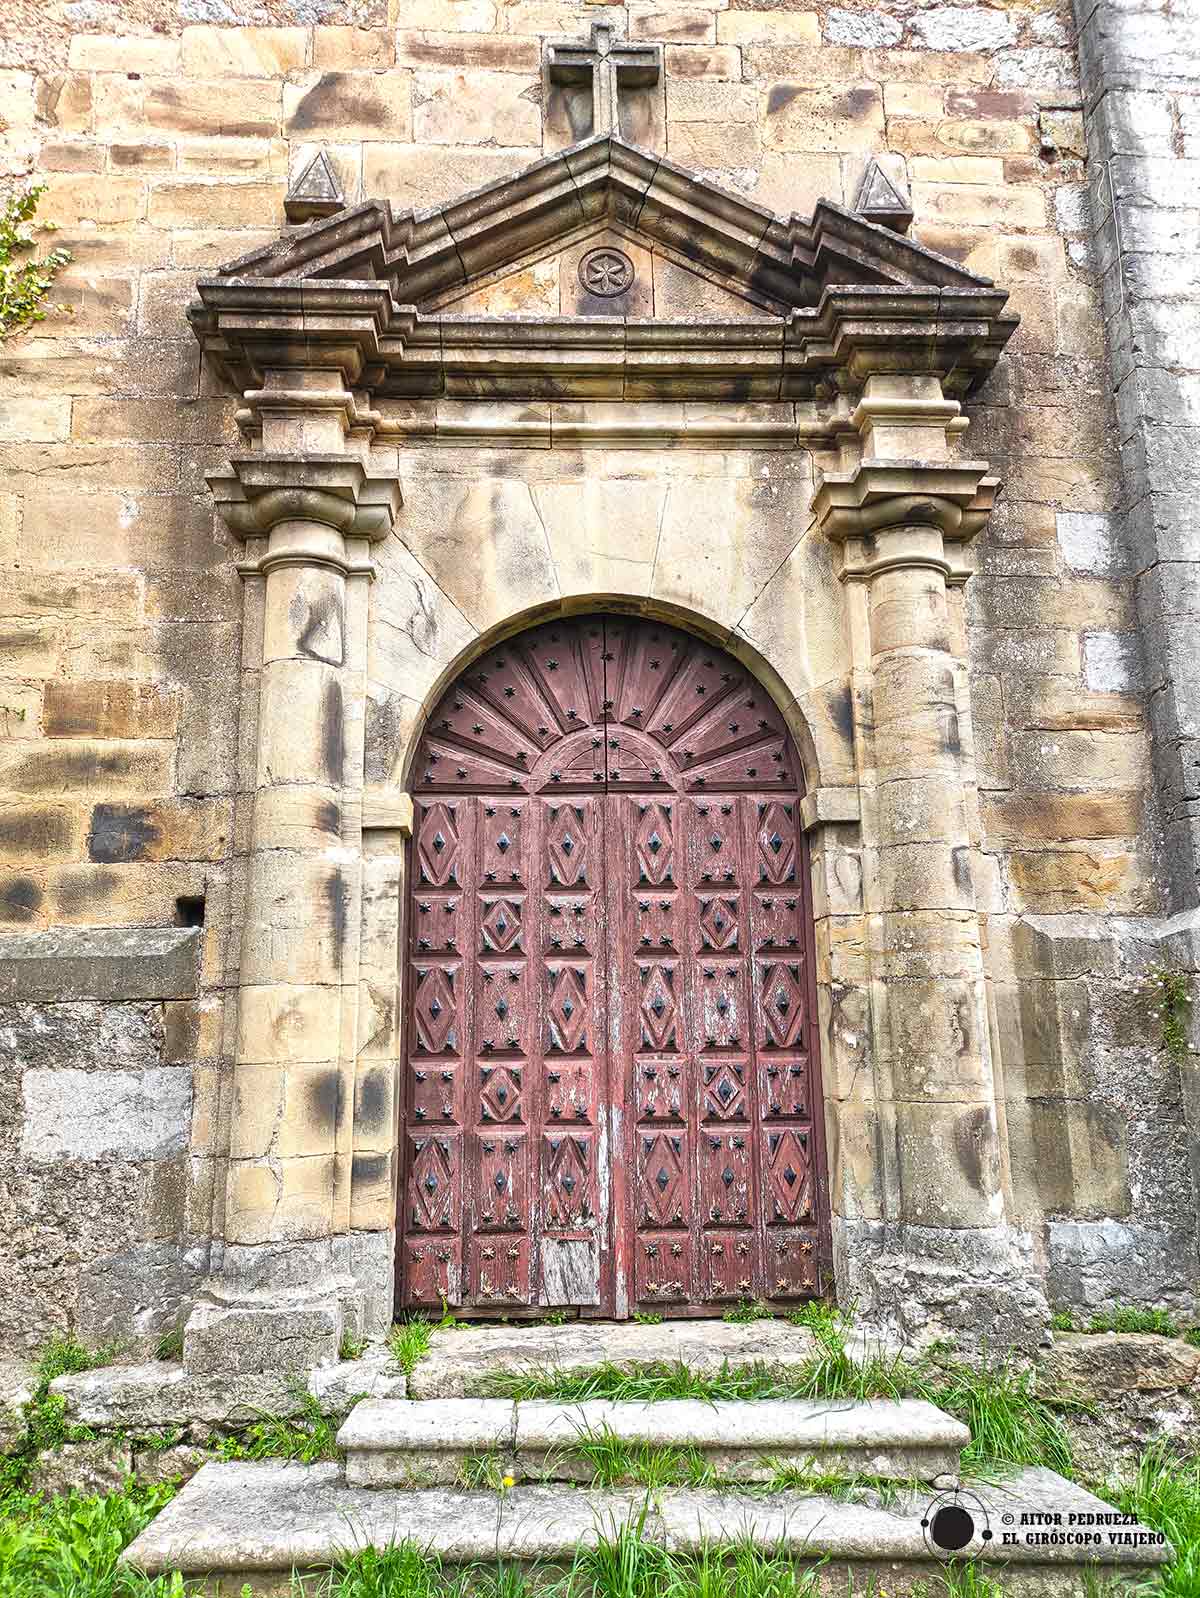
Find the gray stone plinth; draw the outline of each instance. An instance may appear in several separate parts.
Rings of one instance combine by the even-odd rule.
[[[818,1346],[811,1332],[782,1321],[761,1321],[748,1324],[676,1321],[655,1325],[579,1321],[561,1326],[508,1326],[434,1331],[430,1353],[417,1364],[409,1383],[409,1396],[421,1399],[467,1395],[478,1391],[494,1371],[554,1370],[563,1373],[584,1372],[610,1362],[627,1369],[665,1362],[683,1362],[693,1371],[715,1374],[727,1364],[732,1370],[760,1363],[783,1369],[799,1367],[814,1357]],[[860,1347],[857,1340],[851,1341],[851,1353]]]
[[[289,1374],[305,1377],[311,1369],[335,1363],[343,1329],[343,1311],[336,1297],[306,1297],[291,1303],[216,1305],[205,1303],[195,1305],[185,1330],[184,1363],[190,1373]]]
[[[69,1444],[40,1453],[35,1463],[30,1478],[30,1491],[52,1497],[74,1492],[89,1495],[118,1491],[124,1486],[132,1471],[132,1453],[128,1443],[109,1438]]]
[[[35,1379],[32,1367],[24,1361],[0,1361],[0,1455],[13,1451],[19,1446],[25,1432],[24,1406],[31,1401]]]
[[[50,1390],[64,1398],[70,1422],[100,1430],[136,1430],[140,1428],[197,1425],[228,1429],[243,1428],[267,1413],[288,1419],[304,1412],[306,1388],[293,1374],[190,1373],[178,1364],[154,1362],[138,1366],[114,1366],[55,1379]],[[385,1350],[378,1350],[357,1361],[344,1362],[309,1373],[307,1389],[327,1415],[344,1415],[361,1395],[402,1397],[405,1379]]]
[[[926,1548],[920,1521],[930,1502],[929,1490],[902,1496],[890,1507],[793,1494],[748,1496],[665,1489],[648,1503],[644,1489],[596,1493],[551,1487],[518,1487],[505,1494],[433,1490],[402,1492],[348,1486],[337,1465],[207,1464],[122,1555],[125,1562],[150,1574],[179,1569],[187,1578],[204,1578],[206,1591],[240,1592],[246,1582],[255,1594],[287,1594],[292,1572],[319,1571],[345,1550],[411,1539],[450,1566],[508,1564],[568,1567],[578,1550],[641,1518],[643,1536],[682,1551],[746,1536],[762,1549],[789,1551],[799,1565],[811,1567],[825,1560],[818,1574],[818,1591],[845,1594],[850,1579],[862,1586],[879,1577],[889,1594],[907,1594],[945,1569]],[[967,1551],[979,1555],[1005,1592],[1028,1598],[1081,1598],[1085,1574],[1131,1581],[1150,1573],[1169,1555],[1165,1548],[1110,1546],[1090,1568],[1069,1545],[1010,1549],[976,1538]],[[1003,1484],[974,1486],[974,1498],[999,1527],[1003,1514],[1105,1511],[1109,1506],[1048,1471],[1029,1470]]]
[[[127,1001],[194,997],[197,987],[197,966],[202,937],[198,928],[58,928],[48,932],[0,935],[0,1001],[63,1001],[84,1000]]]

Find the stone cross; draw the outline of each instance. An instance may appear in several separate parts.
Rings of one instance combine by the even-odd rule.
[[[619,133],[619,97],[622,89],[652,86],[660,80],[663,70],[663,49],[661,44],[613,42],[611,25],[592,24],[589,43],[557,42],[547,46],[548,75],[552,83],[592,86],[592,133]]]

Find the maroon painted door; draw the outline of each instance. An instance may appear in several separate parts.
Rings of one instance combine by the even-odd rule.
[[[800,766],[780,712],[732,657],[659,622],[598,616],[547,624],[520,635],[467,669],[432,714],[417,757],[408,916],[407,1043],[403,1094],[397,1298],[405,1306],[452,1304],[481,1314],[573,1306],[582,1313],[623,1317],[640,1307],[680,1314],[709,1314],[743,1298],[794,1299],[818,1294],[828,1241],[806,840],[799,826]]]

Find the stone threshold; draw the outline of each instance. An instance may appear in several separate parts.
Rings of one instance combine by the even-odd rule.
[[[931,1489],[902,1494],[888,1507],[789,1493],[765,1496],[689,1489],[590,1491],[559,1486],[517,1487],[503,1494],[440,1489],[400,1492],[350,1486],[336,1463],[311,1466],[267,1462],[207,1464],[125,1551],[122,1561],[151,1576],[178,1569],[208,1594],[248,1591],[257,1598],[281,1598],[292,1593],[292,1573],[322,1572],[349,1551],[412,1540],[451,1567],[506,1564],[556,1571],[569,1566],[580,1548],[592,1547],[625,1524],[642,1519],[642,1536],[682,1553],[744,1539],[816,1571],[819,1592],[842,1595],[877,1582],[891,1595],[907,1595],[946,1569],[927,1544],[921,1521],[946,1496]],[[1024,1598],[1083,1598],[1096,1584],[1145,1581],[1171,1554],[1166,1547],[1108,1546],[1094,1559],[1069,1546],[1004,1547],[1000,1535],[1004,1515],[1105,1513],[1110,1506],[1046,1469],[1030,1469],[1000,1484],[966,1483],[962,1501],[970,1505],[976,1532],[959,1557],[979,1561],[1004,1592]]]
[[[715,1320],[680,1320],[651,1324],[579,1320],[555,1326],[532,1323],[433,1329],[430,1349],[408,1376],[407,1397],[417,1399],[469,1396],[480,1391],[494,1371],[551,1372],[560,1376],[582,1375],[610,1364],[629,1371],[654,1365],[682,1363],[698,1375],[717,1376],[724,1368],[734,1371],[760,1365],[783,1371],[801,1369],[818,1355],[821,1347],[811,1331],[780,1319],[738,1323]],[[846,1353],[856,1362],[875,1356],[892,1359],[904,1350],[867,1332],[854,1332],[846,1337]]]
[[[460,1483],[475,1460],[491,1459],[497,1475],[516,1481],[590,1483],[596,1470],[586,1444],[611,1441],[624,1448],[685,1450],[724,1481],[767,1482],[782,1468],[868,1475],[893,1480],[957,1484],[960,1451],[970,1441],[968,1428],[930,1404],[920,1400],[716,1402],[689,1400],[566,1403],[454,1398],[429,1401],[367,1400],[356,1406],[338,1433],[338,1445],[346,1457],[346,1480],[351,1486],[419,1488]]]

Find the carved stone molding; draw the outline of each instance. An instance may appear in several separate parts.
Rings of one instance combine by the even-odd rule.
[[[1018,320],[1005,312],[1007,294],[987,279],[831,201],[819,200],[811,217],[772,214],[612,135],[598,135],[434,211],[395,213],[387,202],[373,199],[253,251],[201,281],[189,317],[207,358],[238,392],[261,390],[268,369],[325,368],[338,373],[347,387],[381,396],[472,398],[787,400],[855,393],[874,374],[914,373],[937,377],[950,399],[968,393],[990,371]],[[737,320],[456,314],[451,306],[469,286],[602,230],[614,231],[743,300],[750,314]]]

